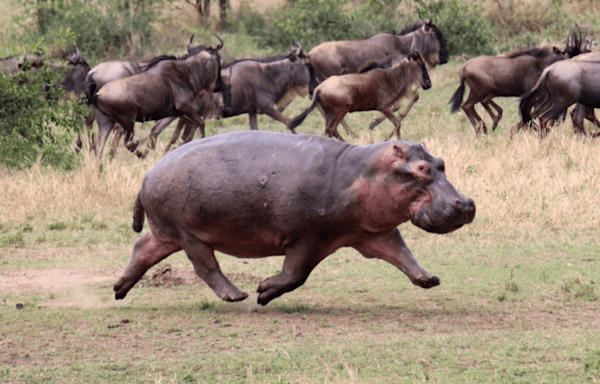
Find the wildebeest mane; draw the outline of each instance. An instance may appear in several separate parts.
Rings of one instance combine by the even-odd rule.
[[[285,55],[281,55],[277,54],[279,55],[268,56],[257,58],[256,57],[255,61],[263,63],[269,63],[286,59],[289,57]]]
[[[505,57],[510,58],[514,58],[522,56],[532,56],[537,58],[541,58],[549,56],[553,54],[553,47],[532,47],[530,48],[517,50],[507,53]]]
[[[159,63],[166,60],[184,60],[183,56],[179,58],[173,55],[162,55],[151,59],[146,63],[143,65],[136,64],[140,67],[140,72],[145,72],[154,67]],[[183,55],[186,56],[188,55]]]
[[[397,36],[401,36],[406,35],[413,32],[417,30],[423,26],[423,20],[419,20],[412,25],[406,27],[400,31],[395,33],[392,33]]]

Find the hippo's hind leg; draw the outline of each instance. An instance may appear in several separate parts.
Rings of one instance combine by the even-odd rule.
[[[367,258],[378,258],[386,261],[395,266],[407,275],[413,284],[425,288],[430,288],[440,284],[439,278],[430,274],[420,266],[406,245],[398,230],[395,229],[390,232],[364,241],[358,244],[352,246]]]
[[[143,276],[147,270],[161,261],[173,253],[182,249],[178,243],[174,242],[165,241],[158,238],[150,231],[137,240],[134,247],[130,261],[125,271],[120,279],[115,284],[113,288],[117,300],[124,298],[128,292]]]
[[[182,241],[183,248],[194,267],[196,273],[215,293],[218,297],[225,301],[232,302],[241,301],[247,298],[248,294],[240,291],[237,287],[232,284],[222,272],[218,263],[215,257],[213,249],[209,246],[194,237],[189,237]]]
[[[286,249],[282,270],[279,274],[268,278],[259,284],[257,291],[259,294],[257,302],[261,305],[265,305],[274,299],[287,292],[289,292],[304,284],[309,275],[319,262],[328,255],[316,249],[316,247],[310,244],[296,244]]]

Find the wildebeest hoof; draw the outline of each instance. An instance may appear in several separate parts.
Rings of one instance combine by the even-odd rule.
[[[413,284],[421,287],[426,289],[434,287],[440,285],[440,280],[437,276],[433,276],[430,278],[425,277],[427,276],[422,276],[417,279],[413,280]]]

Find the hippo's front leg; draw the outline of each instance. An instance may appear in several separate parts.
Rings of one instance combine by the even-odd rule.
[[[407,275],[413,284],[425,288],[430,288],[440,284],[440,279],[436,276],[431,275],[420,266],[406,245],[398,229],[393,229],[391,232],[372,238],[352,246],[364,256],[368,258],[378,258],[386,261],[395,266]]]

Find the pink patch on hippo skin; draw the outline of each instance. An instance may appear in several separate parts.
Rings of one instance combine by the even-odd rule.
[[[410,216],[413,217],[420,209],[425,208],[431,203],[432,199],[432,197],[429,191],[423,189],[423,193],[414,200],[410,205],[409,212],[410,212]]]
[[[430,169],[430,164],[426,161],[423,160],[419,161],[409,162],[412,174],[423,183],[427,184],[431,183],[431,179],[429,175]]]
[[[382,173],[387,173],[398,166],[407,162],[409,158],[408,153],[407,154],[408,149],[406,146],[395,144],[391,144],[378,154],[376,160],[376,166]]]

